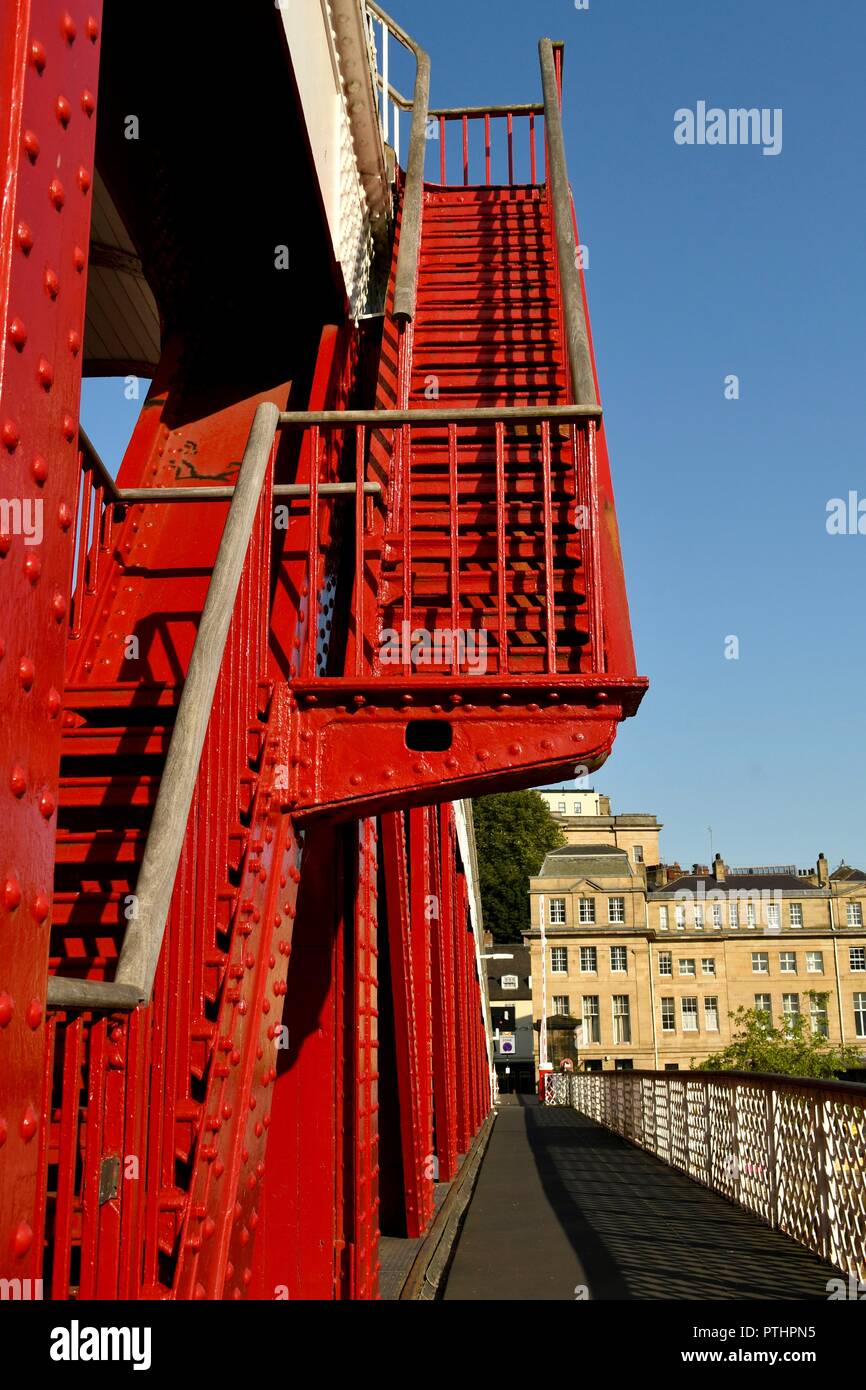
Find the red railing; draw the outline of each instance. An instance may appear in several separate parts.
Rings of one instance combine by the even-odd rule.
[[[72,596],[69,614],[70,638],[77,639],[81,634],[86,600],[93,598],[97,591],[102,556],[110,553],[114,514],[112,499],[115,490],[113,481],[86,434],[81,430],[79,440],[78,467],[75,514],[72,520],[74,531],[71,590]]]
[[[546,407],[346,412],[339,416],[283,415],[282,424],[307,428],[311,467],[309,493],[297,502],[309,516],[308,549],[311,612],[297,666],[304,682],[319,675],[429,677],[435,665],[441,674],[467,674],[456,633],[480,632],[492,659],[481,673],[495,679],[507,675],[600,675],[606,670],[596,468],[597,407]],[[350,633],[354,648],[346,671],[317,669],[317,638],[332,617],[320,598],[328,562],[319,509],[335,492],[333,459],[350,453],[354,482],[336,485],[354,493],[354,571],[357,578]],[[439,659],[415,664],[404,647],[399,664],[384,662],[378,643],[383,628],[394,629],[398,622],[429,632]],[[495,456],[495,479],[490,497],[473,496],[467,476],[480,449]],[[462,561],[483,570],[484,601],[468,606],[461,595]],[[370,492],[389,494],[385,535],[373,533]],[[563,598],[587,638],[579,649],[565,640],[575,629],[564,618]],[[464,523],[460,505],[478,509],[473,524]],[[521,508],[519,540],[508,508]],[[377,569],[384,560],[391,565],[383,583]],[[386,477],[383,463],[393,457],[394,466]],[[575,599],[575,578],[583,587]],[[429,596],[438,581],[438,597]]]
[[[444,186],[449,185],[447,152],[449,130],[456,128],[459,132],[455,153],[460,156],[461,179],[451,181],[467,186],[481,186],[496,183],[536,184],[545,180],[543,104],[526,104],[507,107],[499,106],[430,110],[428,129],[435,121],[439,148],[439,181]],[[470,165],[483,159],[484,178],[470,181]],[[519,129],[526,130],[526,140],[515,141],[515,122]],[[504,137],[504,143],[494,150],[493,136]],[[483,143],[480,148],[476,132],[480,133]]]

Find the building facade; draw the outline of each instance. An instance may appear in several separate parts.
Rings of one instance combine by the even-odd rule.
[[[535,1061],[531,966],[531,954],[528,946],[511,943],[494,943],[489,935],[485,940],[483,958],[487,967],[488,998],[490,1007],[493,1060],[500,1094],[531,1092],[535,1084]]]
[[[530,880],[531,928],[524,935],[531,952],[533,1018],[561,1029],[565,1020],[572,1028],[574,1063],[582,1069],[688,1069],[731,1042],[732,1016],[738,1008],[766,1010],[775,1025],[805,1013],[813,1029],[833,1042],[861,1048],[866,1063],[866,873],[843,865],[832,874],[822,853],[814,870],[800,871],[790,865],[729,869],[718,854],[712,867],[695,865],[692,873],[634,858],[633,846],[612,844],[613,826],[603,840],[574,842],[548,853],[538,875]],[[637,819],[594,815],[594,822]],[[537,1062],[540,1031],[535,1034]]]
[[[612,814],[610,798],[593,790],[574,790],[551,788],[537,789],[556,820],[569,844],[580,845],[602,844],[625,850],[633,863],[652,867],[659,864],[659,838],[663,826],[653,814]]]

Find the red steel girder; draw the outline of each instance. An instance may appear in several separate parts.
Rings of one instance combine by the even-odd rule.
[[[438,912],[433,919],[432,949],[433,1019],[432,1051],[436,1149],[440,1179],[447,1182],[455,1176],[457,1168],[457,1069],[455,1030],[454,880],[456,868],[456,844],[452,808],[446,803],[436,809],[436,856]]]
[[[175,1288],[176,1296],[191,1298],[243,1298],[253,1280],[252,1257],[260,1207],[276,1061],[284,1039],[282,1018],[301,858],[289,818],[279,811],[278,787],[287,756],[288,708],[282,685],[276,689],[265,748],[264,771],[254,807],[251,848],[245,865],[240,901],[218,1021],[218,1039],[199,1131]]]
[[[46,1046],[45,991],[58,782],[59,728],[70,587],[70,530],[75,505],[76,447],[98,76],[101,0],[57,4],[10,0],[0,10],[0,138],[4,195],[0,241],[0,546],[4,596],[0,633],[0,769],[0,937],[4,944],[0,994],[0,1276],[22,1279],[39,1277],[42,1251],[34,1235],[41,1227],[42,1196],[37,1193],[37,1166],[45,1167],[47,1138],[41,1119]]]
[[[429,1139],[425,1147],[423,1090],[429,1071],[429,1059],[420,1052],[422,1032],[416,1010],[419,1000],[416,991],[407,863],[405,817],[401,811],[383,815],[381,837],[386,886],[386,918],[390,955],[405,1207],[406,1233],[411,1238],[422,1234],[428,1221],[429,1201],[428,1191],[432,1189]]]

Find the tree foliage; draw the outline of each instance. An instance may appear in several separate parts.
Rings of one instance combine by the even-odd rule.
[[[497,941],[520,942],[522,931],[529,927],[529,878],[538,873],[547,852],[567,842],[543,799],[536,791],[495,794],[474,800],[473,808],[484,925]]]
[[[862,1065],[862,1059],[855,1048],[833,1046],[822,1036],[813,1032],[809,1018],[805,1013],[786,1020],[783,1028],[774,1028],[768,1014],[762,1010],[741,1008],[731,1015],[733,1026],[732,1042],[721,1051],[709,1057],[693,1069],[712,1071],[747,1071],[829,1079],[846,1070]],[[816,995],[816,991],[808,991],[810,999]]]

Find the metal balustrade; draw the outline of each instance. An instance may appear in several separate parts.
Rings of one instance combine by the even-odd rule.
[[[547,1073],[544,1086],[544,1103],[570,1107],[736,1203],[857,1279],[866,1278],[866,1085],[764,1074],[633,1071],[604,1073]]]

